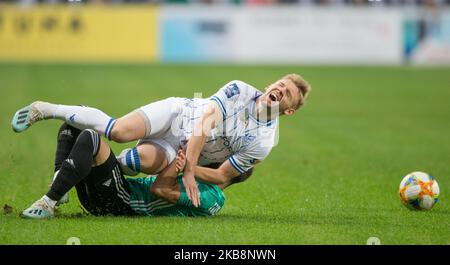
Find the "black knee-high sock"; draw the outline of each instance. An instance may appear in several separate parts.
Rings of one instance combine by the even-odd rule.
[[[65,123],[60,127],[58,132],[57,141],[57,146],[55,156],[55,172],[59,170],[64,160],[67,159],[78,137],[81,132],[82,131],[78,129]]]
[[[88,175],[92,167],[93,159],[96,155],[100,146],[100,135],[92,130],[88,129],[81,132],[72,148],[68,157],[62,162],[58,173],[49,191],[46,195],[52,200],[59,201],[63,195]]]

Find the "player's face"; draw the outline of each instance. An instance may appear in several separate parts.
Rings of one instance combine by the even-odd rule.
[[[301,96],[299,91],[296,86],[291,80],[287,79],[282,79],[272,84],[267,88],[265,93],[261,96],[261,100],[271,109],[278,108],[280,114],[284,114],[289,115],[294,113],[296,104]]]

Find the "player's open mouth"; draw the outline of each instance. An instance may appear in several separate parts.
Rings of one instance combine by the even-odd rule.
[[[271,101],[277,102],[281,101],[282,97],[282,95],[280,91],[276,90],[272,90],[269,94],[269,97]]]

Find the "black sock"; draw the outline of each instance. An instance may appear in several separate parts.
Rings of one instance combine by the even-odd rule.
[[[71,126],[66,123],[64,123],[60,128],[58,132],[57,142],[57,146],[55,156],[55,168],[54,172],[58,171],[61,167],[64,160],[67,159],[78,137],[81,132],[81,130]]]
[[[68,157],[60,165],[59,172],[52,185],[49,191],[46,195],[52,200],[59,201],[63,195],[88,175],[92,167],[93,159],[96,155],[100,146],[100,137],[98,133],[89,129],[81,132],[72,148]]]

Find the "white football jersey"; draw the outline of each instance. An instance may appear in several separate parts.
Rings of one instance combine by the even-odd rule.
[[[218,124],[216,128],[212,130],[211,135],[207,137],[204,147],[200,155],[199,160],[199,165],[205,165],[213,163],[222,163],[228,159],[233,166],[238,172],[243,173],[254,166],[257,163],[265,159],[277,141],[278,119],[265,123],[257,121],[254,115],[256,104],[256,100],[262,93],[255,88],[241,81],[230,81],[216,93],[208,99],[195,98],[181,100],[180,113],[173,121],[171,128],[173,136],[165,140],[169,142],[174,146],[174,141],[180,145],[185,144],[192,135],[192,130],[202,115],[205,108],[212,101],[217,103],[223,115],[223,123]]]

